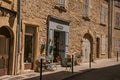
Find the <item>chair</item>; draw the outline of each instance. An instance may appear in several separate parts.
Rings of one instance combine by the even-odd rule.
[[[66,70],[68,70],[68,67],[71,71],[72,69],[72,59],[70,58],[66,58],[65,61]]]

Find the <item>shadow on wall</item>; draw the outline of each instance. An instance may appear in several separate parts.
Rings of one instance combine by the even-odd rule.
[[[13,29],[13,27],[15,20],[16,16],[10,15],[9,20],[9,24]]]

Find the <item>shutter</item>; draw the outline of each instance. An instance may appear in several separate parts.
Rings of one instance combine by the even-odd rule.
[[[120,29],[120,12],[118,15],[118,26]]]
[[[119,15],[120,14],[116,13],[116,27],[119,27]]]
[[[89,16],[89,0],[84,0],[84,16],[87,17]]]
[[[118,44],[118,52],[120,52],[120,40],[117,41],[119,41]]]
[[[58,5],[64,7],[65,7],[65,0],[58,0]]]
[[[102,11],[101,16],[101,21],[104,25],[105,23],[106,15],[106,11],[104,6],[103,5],[101,9],[102,9],[101,13]]]
[[[105,36],[102,36],[102,54],[105,54],[106,47],[105,43],[106,45],[106,40]]]

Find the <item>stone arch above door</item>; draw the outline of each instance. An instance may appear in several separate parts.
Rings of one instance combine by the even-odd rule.
[[[4,26],[0,27],[0,34],[5,35],[5,36],[10,38],[14,38],[14,34],[11,28],[7,26]]]

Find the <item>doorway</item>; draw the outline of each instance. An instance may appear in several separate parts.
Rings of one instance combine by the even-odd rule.
[[[59,62],[57,61],[61,60],[61,64],[63,64],[64,61],[63,61],[65,57],[65,32],[59,31],[54,31],[54,49],[53,53],[54,57],[54,62]]]
[[[96,58],[99,58],[100,56],[100,38],[97,38],[96,41]]]
[[[83,57],[82,58],[82,62],[89,62],[90,58],[90,54],[92,57],[92,38],[89,34],[85,34],[84,39],[83,37],[82,48],[82,53]]]
[[[11,31],[8,27],[4,26],[0,28],[0,76],[3,75],[11,74],[10,73],[11,69],[10,69],[12,65],[12,59],[11,57],[14,57],[12,55],[14,54],[10,53],[10,52],[14,49],[10,47],[12,47],[12,42],[11,44],[12,40],[11,38],[14,36],[12,36],[12,32],[9,31]],[[11,65],[9,65],[10,63]]]

